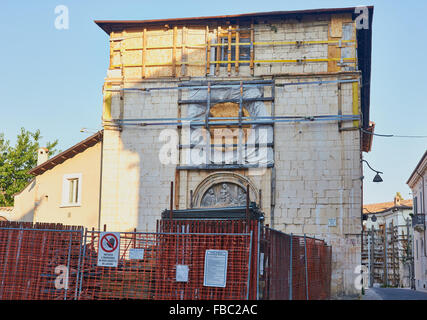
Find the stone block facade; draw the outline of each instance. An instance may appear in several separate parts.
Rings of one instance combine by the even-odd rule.
[[[254,16],[242,18],[173,21],[98,23],[111,37],[111,64],[105,79],[103,113],[104,139],[101,217],[101,225],[106,224],[109,230],[128,231],[154,231],[162,211],[170,206],[171,182],[174,182],[174,208],[182,209],[200,205],[201,191],[221,182],[235,184],[242,188],[249,184],[251,200],[257,202],[266,216],[265,223],[286,233],[303,234],[325,239],[332,246],[333,258],[333,295],[357,294],[354,284],[356,278],[355,269],[360,263],[361,209],[362,205],[361,120],[339,120],[339,116],[362,116],[360,81],[363,75],[358,66],[356,28],[353,14],[344,10],[344,13],[324,12],[286,16]],[[274,165],[257,172],[250,168],[181,169],[182,151],[178,147],[182,134],[181,126],[150,125],[148,119],[175,119],[181,117],[183,108],[179,101],[184,98],[178,87],[190,81],[228,81],[272,80],[274,93],[267,86],[262,93],[274,101],[264,101],[265,108],[272,117],[307,117],[301,121],[274,123]],[[252,30],[249,38],[253,44],[251,63],[237,63],[225,54],[227,62],[218,63],[217,46],[212,45],[212,39],[217,39],[219,26],[225,31],[229,27]],[[170,76],[160,77],[149,68],[161,68],[142,59],[145,51],[158,50],[163,46],[170,66]],[[193,69],[178,61],[191,61],[191,45],[184,46],[184,34],[192,35],[193,43],[210,43],[205,52],[203,68]],[[179,162],[163,164],[160,158],[166,144],[174,145]],[[143,47],[151,33],[162,39],[157,48]],[[131,66],[125,59],[134,50],[140,50]],[[322,122],[322,117],[333,115],[337,118]],[[127,37],[139,39],[138,44],[126,41]],[[169,35],[170,43],[160,36]]]

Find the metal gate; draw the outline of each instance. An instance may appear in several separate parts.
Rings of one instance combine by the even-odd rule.
[[[257,294],[259,299],[270,300],[321,300],[330,298],[332,248],[322,240],[305,236],[299,236],[291,235],[266,227],[262,227],[260,235],[259,276],[259,282]]]
[[[98,247],[101,233],[97,231],[86,231],[85,246],[79,293],[79,299],[109,299],[129,299],[186,300],[200,299],[207,300],[248,299],[252,235],[247,233],[156,233],[124,232],[120,233],[119,263],[117,267],[101,267],[97,265]],[[226,287],[214,287],[204,286],[204,267],[206,250],[227,250],[228,254],[227,266]],[[188,281],[177,281],[177,266],[184,266],[188,271]],[[131,249],[143,249],[143,259],[133,259],[130,255]]]

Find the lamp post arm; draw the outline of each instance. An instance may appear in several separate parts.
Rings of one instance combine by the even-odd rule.
[[[361,162],[365,162],[371,170],[377,173],[379,173],[384,174],[382,173],[384,172],[378,171],[372,168],[366,160],[362,159]]]

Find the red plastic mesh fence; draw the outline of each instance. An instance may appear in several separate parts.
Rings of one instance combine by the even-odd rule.
[[[307,256],[308,292],[308,300],[315,300],[326,299],[330,298],[331,265],[331,247],[325,245],[323,241],[311,238],[306,238]]]
[[[259,261],[260,265],[259,286],[259,298],[272,300],[279,299],[283,300],[288,299],[289,295],[289,249],[290,237],[285,234],[278,235],[278,232],[272,229],[264,228],[262,230],[260,242],[260,257]]]
[[[257,240],[261,222],[254,219],[244,219],[240,220],[230,219],[222,219],[218,220],[212,219],[166,219],[157,221],[157,232],[175,232],[208,233],[225,233],[229,234],[238,233],[252,233],[251,259],[250,272],[250,285],[248,298],[254,301],[257,297],[257,285],[258,263],[257,256],[258,258],[258,242]]]
[[[96,231],[88,231],[86,241],[87,240],[82,271],[80,299],[154,299],[159,300],[180,299],[201,299],[205,300],[224,299],[247,299],[249,281],[248,280],[251,240],[250,234],[196,233],[120,233],[120,242],[119,261],[117,267],[103,267],[97,266],[97,261],[100,232]],[[226,281],[226,288],[204,286],[204,267],[206,250],[228,250]],[[177,265],[187,266],[189,271],[187,281],[177,281]],[[130,253],[131,249],[144,249],[143,259],[131,259]]]
[[[158,222],[158,233],[120,233],[119,263],[117,267],[98,267],[98,246],[100,231],[85,231],[81,228],[63,226],[59,224],[41,224],[0,222],[0,299],[34,299],[38,300],[55,299],[254,299],[328,299],[330,295],[331,267],[331,248],[321,240],[305,237],[288,235],[273,229],[260,226],[260,222],[255,220],[163,220]],[[228,251],[226,287],[206,287],[203,282],[205,252],[210,249]],[[176,280],[176,269],[178,265],[188,266],[188,281],[182,282]],[[131,249],[144,249],[144,259],[131,259]]]
[[[79,259],[81,255],[81,243],[83,235],[83,229],[63,226],[59,224],[38,224],[1,222],[0,227],[0,300],[44,300],[75,299],[77,292],[77,281],[79,269]]]
[[[259,298],[269,300],[306,300],[329,299],[330,295],[331,267],[331,247],[327,246],[322,240],[301,236],[295,236],[286,234],[263,226],[260,241],[260,267],[259,290]]]
[[[292,286],[291,299],[296,300],[303,300],[307,299],[307,287],[305,267],[305,256],[304,237],[295,236],[291,235],[292,243],[292,277],[290,281]]]

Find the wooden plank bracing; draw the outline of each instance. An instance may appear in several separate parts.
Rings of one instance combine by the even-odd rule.
[[[184,27],[182,29],[182,51],[181,62],[182,60],[181,69],[181,76],[185,76],[186,75],[186,71],[187,53],[186,45],[187,41],[187,29],[188,28]]]
[[[228,28],[228,40],[227,63],[227,71],[229,76],[230,76],[231,70],[231,65],[232,43],[232,29],[230,25]]]
[[[210,46],[211,42],[209,35],[209,26],[206,26],[206,41],[207,45],[206,54],[206,74],[207,76],[210,72],[210,63],[211,55],[210,57],[211,45]]]
[[[219,45],[221,42],[221,35],[220,37],[221,31],[221,26],[218,26],[217,29],[217,44],[218,44],[216,52],[218,53],[216,55],[217,59],[215,60],[218,60],[221,55],[221,47]],[[220,68],[220,64],[218,63],[216,63],[215,72],[216,75],[219,75]]]
[[[235,70],[237,74],[239,71],[240,49],[240,34],[238,28],[239,30],[239,25],[237,25],[236,28],[235,43],[236,41],[235,52]]]
[[[250,72],[253,77],[254,73],[254,40],[255,42],[254,35],[254,24],[255,23],[251,22],[250,29]]]
[[[316,63],[323,62],[328,65],[327,72],[349,71],[352,67],[351,62],[357,63],[354,54],[348,47],[355,48],[355,39],[350,39],[348,23],[352,23],[351,15],[344,15],[336,14],[331,16],[329,23],[328,39],[300,41],[287,41],[279,40],[255,41],[255,25],[253,20],[244,24],[219,23],[214,25],[187,26],[177,25],[153,26],[129,28],[122,32],[112,31],[110,41],[110,70],[121,70],[121,75],[115,72],[113,77],[121,77],[127,80],[168,77],[201,77],[213,74],[218,76],[223,72],[229,76],[236,75],[242,72],[254,76],[255,65],[278,63],[306,63]],[[316,45],[323,44],[327,45],[327,56],[309,58],[301,57],[286,56],[286,50],[284,50],[285,56],[255,60],[255,47],[284,46],[292,46],[298,42],[307,45]],[[341,55],[344,49],[345,55]]]
[[[147,38],[147,30],[145,27],[143,30],[143,37],[142,54],[142,78],[145,78],[146,76],[146,56]]]
[[[332,42],[328,44],[328,72],[337,72],[341,71],[340,61],[342,60],[342,54],[341,49],[344,43],[342,37],[343,39],[343,23],[350,23],[353,21],[351,15],[347,14],[335,14],[331,16],[329,25],[328,40]]]
[[[172,76],[175,77],[176,77],[176,51],[177,33],[177,28],[178,27],[174,26],[173,31],[173,44],[172,61]]]

